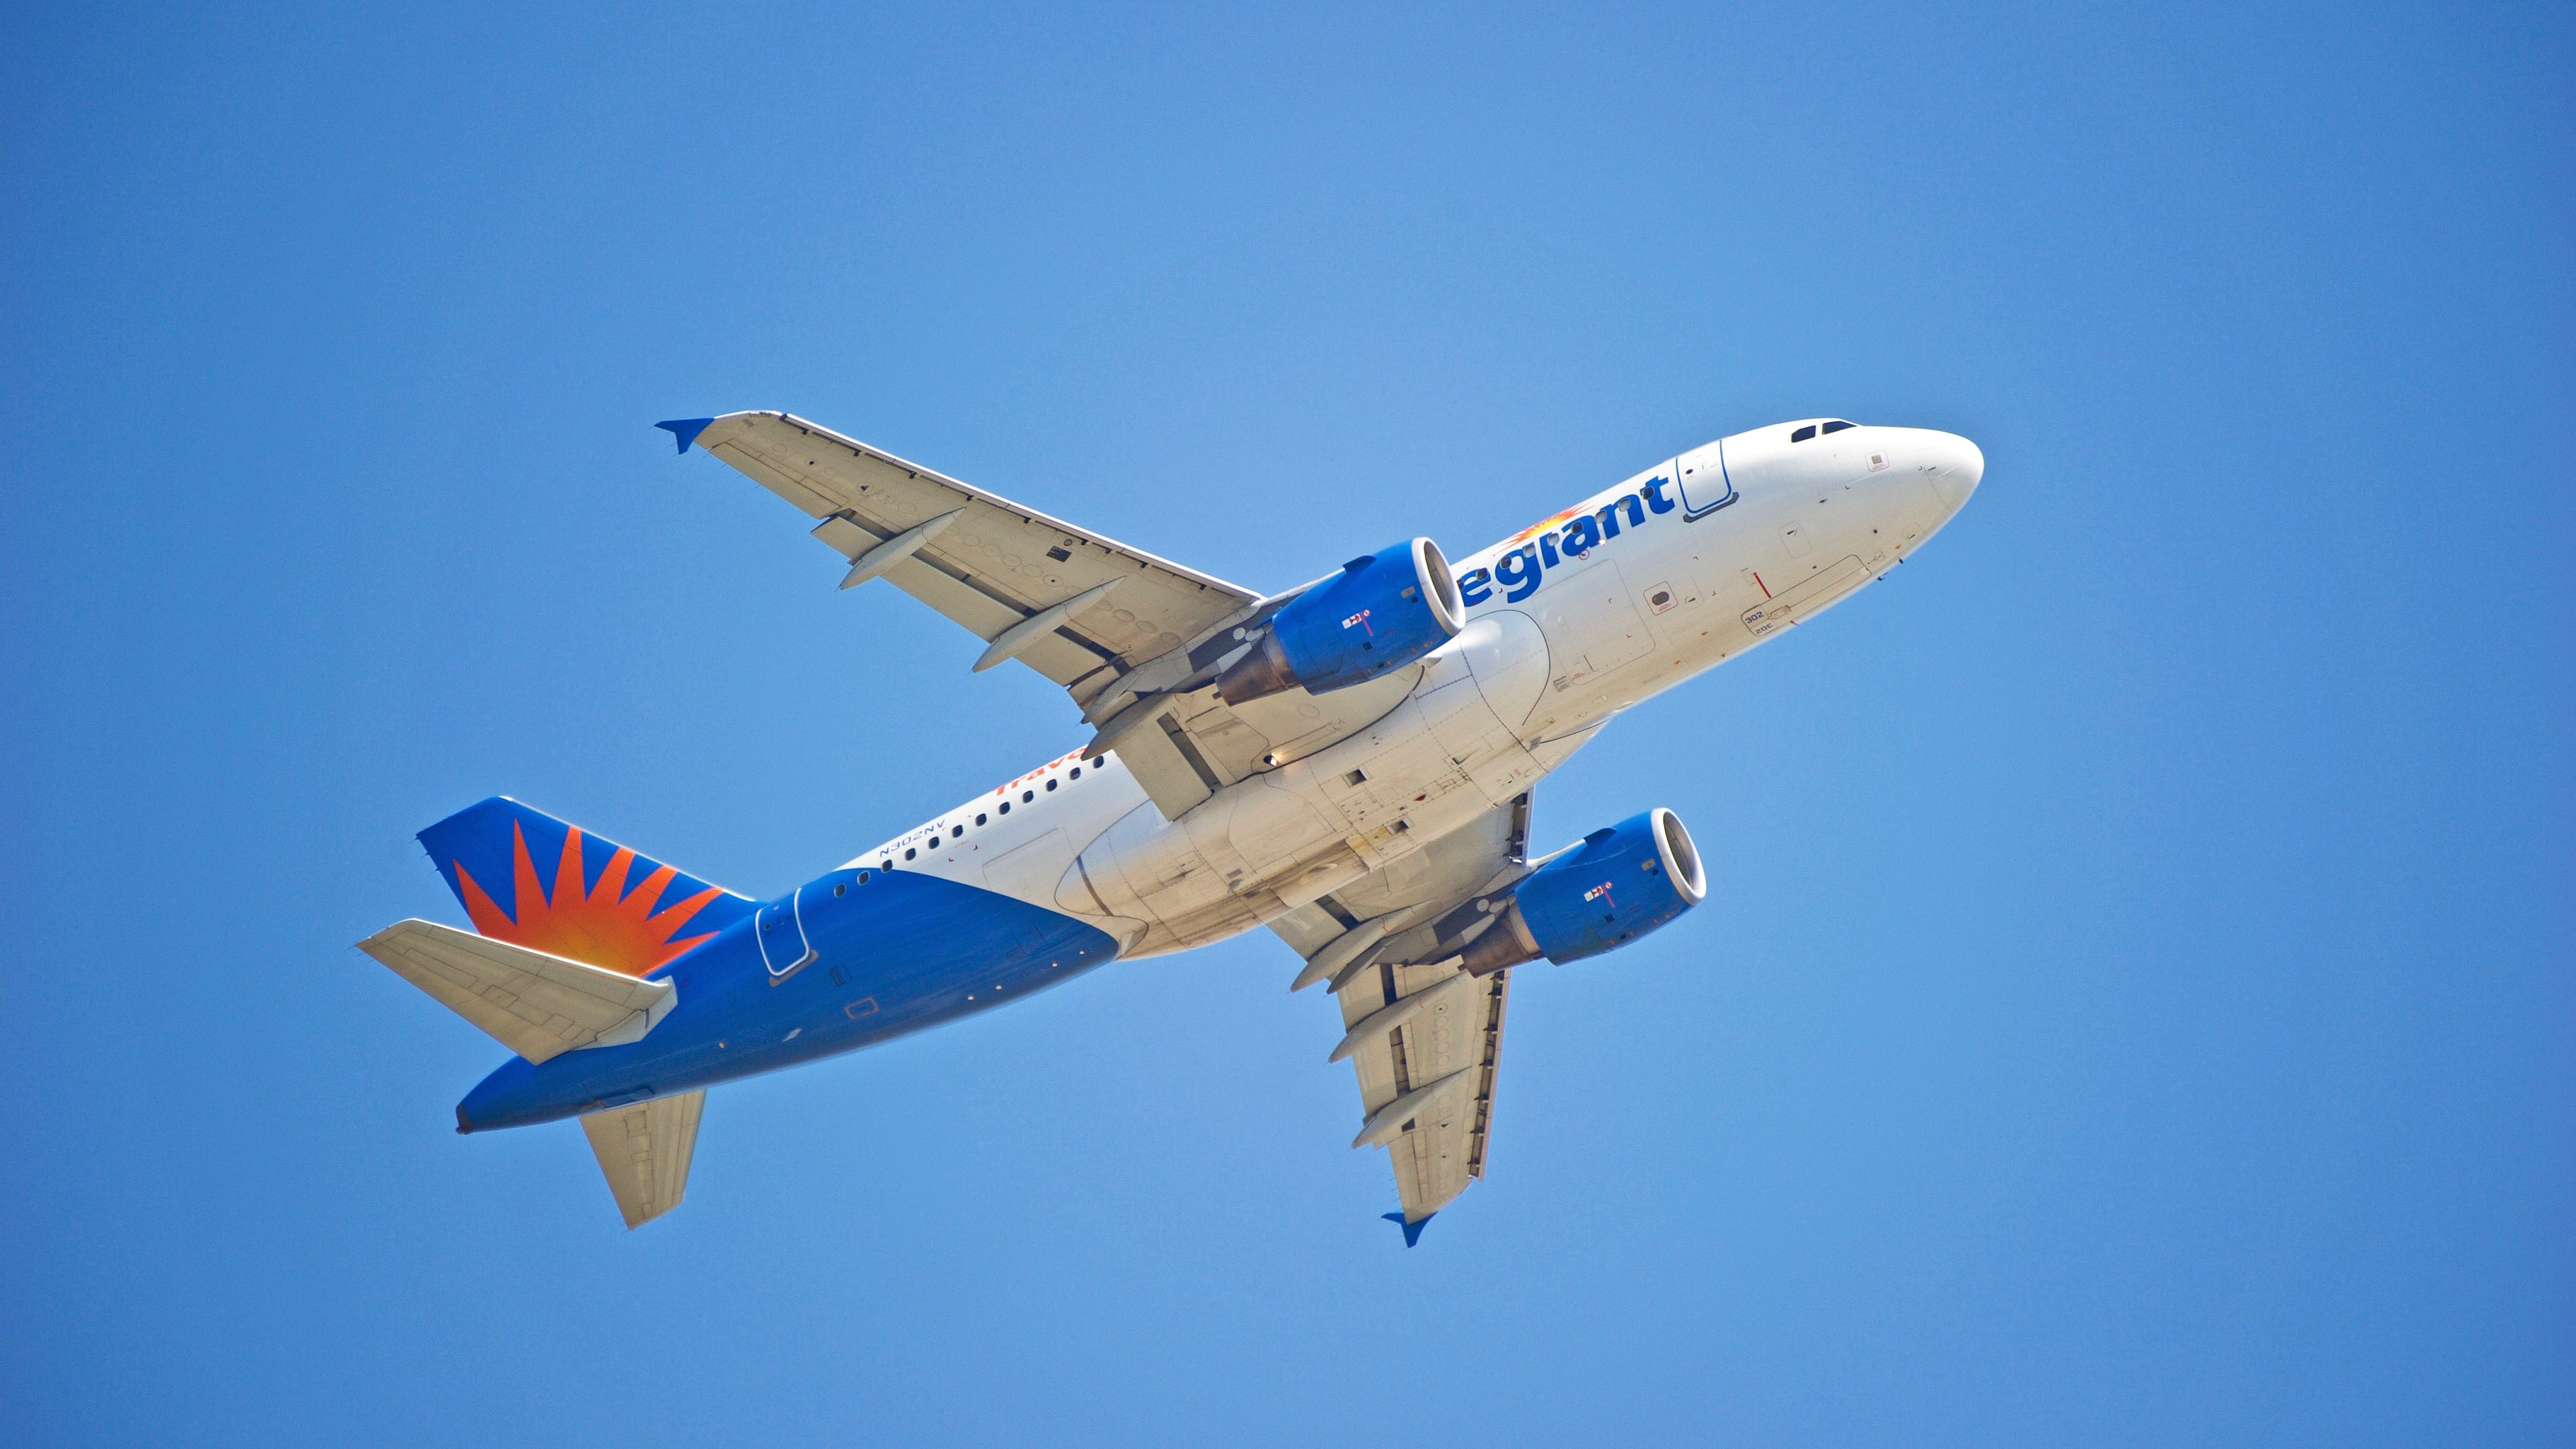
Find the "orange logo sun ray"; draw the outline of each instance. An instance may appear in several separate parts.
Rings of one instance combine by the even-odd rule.
[[[455,865],[468,915],[481,935],[640,978],[710,937],[707,933],[674,941],[672,937],[721,891],[713,886],[657,912],[652,905],[678,872],[665,864],[628,891],[625,881],[635,857],[633,850],[619,846],[593,888],[583,890],[582,833],[576,826],[568,830],[551,894],[542,889],[521,828],[513,823],[515,918],[501,909],[459,861]]]
[[[1535,524],[1506,540],[1506,546],[1517,545],[1549,531],[1581,514],[1581,508],[1565,510]]]

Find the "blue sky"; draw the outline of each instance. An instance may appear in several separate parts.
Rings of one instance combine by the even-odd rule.
[[[19,1443],[1589,1443],[2548,1442],[2576,1434],[2576,944],[2570,563],[2576,26],[2565,6],[2229,6],[1211,11],[101,8],[22,18],[0,63],[0,749],[0,868],[26,888],[0,962],[0,1436]],[[1831,616],[1621,720],[1541,794],[1542,843],[1669,804],[1711,857],[1710,902],[1633,950],[1520,978],[1489,1175],[1405,1253],[1324,1005],[1269,936],[1106,970],[1003,1013],[712,1095],[686,1207],[628,1235],[571,1125],[458,1139],[448,1113],[499,1052],[348,944],[400,916],[461,919],[410,833],[500,791],[751,893],[771,893],[1083,738],[1063,698],[884,585],[845,595],[795,513],[650,423],[780,406],[1247,586],[1274,588],[1416,532],[1463,554],[1684,446],[1819,412],[1965,432],[1990,460],[1981,494],[1911,566]]]

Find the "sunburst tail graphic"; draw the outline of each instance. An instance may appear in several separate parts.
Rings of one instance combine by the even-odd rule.
[[[507,798],[495,796],[429,827],[418,836],[480,934],[639,977],[669,962],[751,912],[755,903]]]

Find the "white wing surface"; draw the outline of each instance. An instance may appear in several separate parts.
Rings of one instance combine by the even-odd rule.
[[[679,1205],[685,1193],[705,1096],[703,1089],[585,1115],[580,1120],[629,1230]]]
[[[1456,954],[1488,925],[1489,913],[1478,908],[1524,876],[1530,798],[1525,794],[1480,821],[1273,923],[1271,929],[1307,959],[1299,984],[1328,981],[1338,1002],[1343,1033],[1331,1060],[1349,1060],[1355,1069],[1362,1110],[1353,1147],[1384,1146],[1390,1155],[1408,1245],[1418,1237],[1422,1224],[1485,1172],[1510,971],[1470,978],[1460,967]]]
[[[1276,750],[1307,754],[1381,717],[1410,694],[1419,670],[1396,670],[1365,685],[1314,696],[1299,688],[1235,707],[1215,697],[1214,673],[1242,647],[1233,632],[1259,621],[1294,593],[1269,598],[1091,532],[782,412],[746,412],[664,425],[685,447],[691,440],[819,521],[811,532],[851,562],[843,587],[880,576],[986,641],[976,669],[1015,659],[1065,687],[1097,732],[1087,753],[1115,751],[1165,815],[1173,819],[1217,790],[1266,767],[1261,759]]]
[[[433,922],[415,919],[398,922],[358,944],[370,955],[534,1064],[571,1049],[640,1040],[676,1003],[676,989],[670,981],[641,979],[517,946]]]
[[[952,518],[881,569],[883,577],[989,642],[1058,605],[1090,599],[1011,654],[1084,699],[1117,675],[1178,648],[1259,602],[1258,594],[1142,552],[784,413],[745,412],[714,419],[695,438],[700,445],[820,521],[813,533],[856,563],[918,528]]]

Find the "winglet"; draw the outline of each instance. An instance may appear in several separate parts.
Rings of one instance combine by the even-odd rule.
[[[1396,1223],[1402,1228],[1407,1249],[1417,1244],[1423,1229],[1435,1214],[1427,1214],[1424,1218],[1417,1220],[1408,1220],[1404,1213],[1399,1211],[1382,1215],[1385,1219]]]
[[[701,432],[713,422],[713,418],[669,420],[656,423],[654,427],[671,432],[674,436],[677,444],[676,452],[684,454]]]

